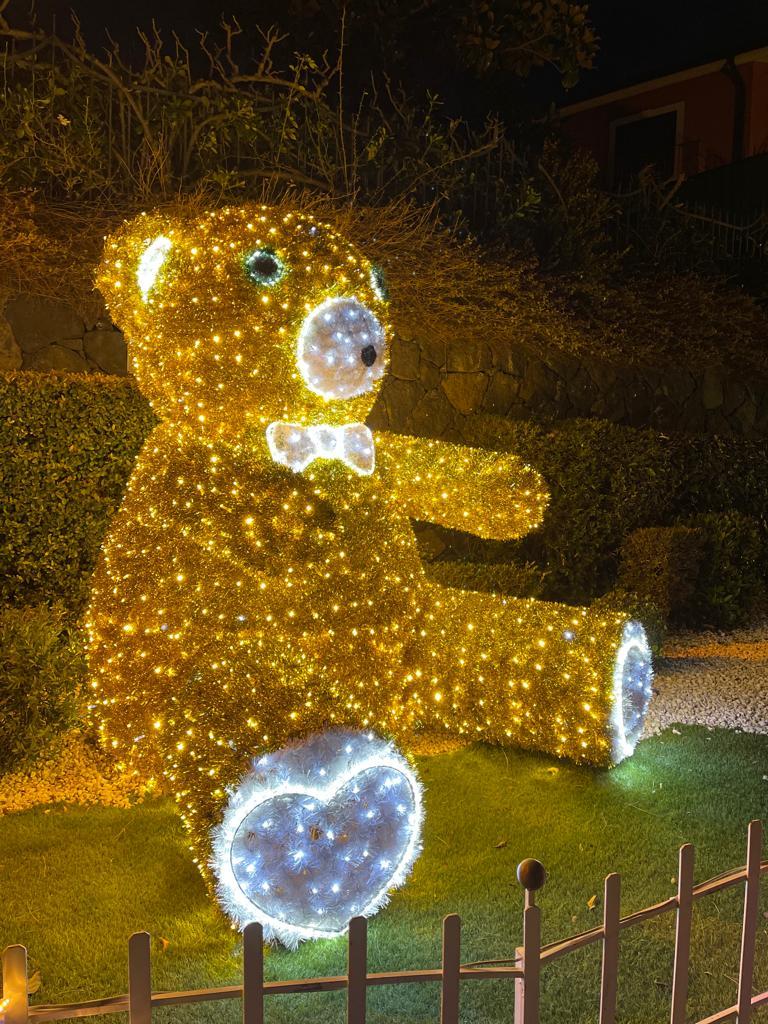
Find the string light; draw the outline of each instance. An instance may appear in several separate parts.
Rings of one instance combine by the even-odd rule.
[[[108,240],[96,281],[129,340],[133,372],[161,421],[142,449],[96,570],[88,619],[93,706],[104,744],[126,769],[146,777],[162,776],[171,784],[189,832],[195,860],[211,883],[212,830],[228,818],[239,781],[258,757],[303,738],[314,751],[327,729],[374,731],[405,744],[418,727],[535,749],[602,766],[627,753],[636,737],[650,683],[650,660],[642,653],[643,631],[623,614],[444,588],[426,579],[411,527],[411,517],[499,539],[522,536],[540,523],[549,497],[539,474],[515,456],[369,430],[365,423],[388,366],[388,306],[382,274],[329,226],[299,212],[285,214],[252,204],[198,215],[157,212],[136,217]],[[286,870],[295,863],[304,846],[285,845]],[[273,885],[254,865],[254,883]],[[338,877],[340,892],[349,890],[349,878]]]

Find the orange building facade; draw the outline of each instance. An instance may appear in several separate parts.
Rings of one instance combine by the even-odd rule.
[[[687,177],[749,157],[768,152],[768,46],[719,61],[712,62],[562,107],[560,111],[564,133],[576,143],[592,152],[602,171],[606,186],[619,189],[645,167],[653,165],[661,178]]]

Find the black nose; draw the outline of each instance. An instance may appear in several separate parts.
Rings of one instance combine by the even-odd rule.
[[[375,348],[371,343],[362,349],[360,355],[363,364],[367,367],[371,367],[377,359],[377,353]]]

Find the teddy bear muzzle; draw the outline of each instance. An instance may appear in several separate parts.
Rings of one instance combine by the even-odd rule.
[[[304,320],[298,337],[297,362],[303,381],[309,390],[329,400],[335,400],[351,398],[369,391],[384,374],[386,367],[386,340],[384,328],[373,312],[355,297],[333,297],[326,300],[312,310]]]

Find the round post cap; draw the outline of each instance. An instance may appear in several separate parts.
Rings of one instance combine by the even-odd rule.
[[[519,863],[517,870],[517,877],[518,881],[523,888],[528,891],[536,891],[542,888],[546,881],[546,871],[543,865],[539,860],[528,858]]]

